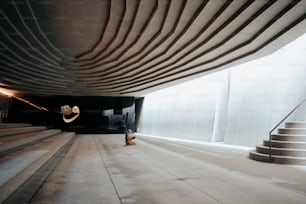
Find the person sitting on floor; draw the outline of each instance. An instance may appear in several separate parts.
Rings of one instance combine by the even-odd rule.
[[[125,141],[126,145],[135,145],[135,144],[132,140],[136,139],[135,135],[133,135],[131,130],[129,129],[128,129],[125,134]]]

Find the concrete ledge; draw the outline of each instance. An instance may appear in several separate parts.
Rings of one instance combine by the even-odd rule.
[[[272,134],[272,140],[287,141],[291,141],[306,142],[306,134],[304,135],[288,134]]]
[[[0,123],[0,128],[9,128],[24,127],[28,127],[32,126],[32,124],[24,123]]]
[[[286,156],[272,155],[272,161],[273,163],[284,164],[301,165],[306,165],[306,157],[294,157]],[[270,162],[270,158],[268,154],[265,154],[254,151],[256,150],[251,150],[249,154],[249,157],[257,161],[266,162]]]
[[[26,127],[10,128],[1,128],[0,131],[0,136],[7,136],[11,135],[24,133],[36,131],[48,129],[47,128],[42,126],[38,126],[36,127]]]
[[[296,149],[280,148],[273,147],[272,146],[271,151],[273,155],[292,156],[301,157],[306,157],[306,150],[300,149]],[[268,146],[258,145],[257,147],[256,145],[256,150],[258,153],[269,154],[270,150]]]
[[[57,138],[52,141],[51,140],[49,145],[45,148],[48,149],[47,153],[46,153],[38,159],[33,162],[29,165],[27,166],[18,173],[10,178],[9,180],[2,185],[1,184],[0,190],[1,194],[0,195],[0,201],[1,203],[5,200],[15,191],[29,178],[43,165],[64,145],[76,134],[74,133],[61,133],[50,139]],[[35,148],[34,148],[29,151],[34,150],[35,150]],[[48,143],[44,143],[45,146]]]
[[[306,128],[278,128],[278,133],[281,134],[302,134],[300,135],[306,134]]]
[[[60,133],[60,130],[59,130],[53,129],[55,130],[48,130],[40,132],[37,133],[39,134],[29,137],[27,137],[15,140],[10,142],[2,143],[0,146],[0,155],[5,154],[6,151],[10,151],[17,148],[18,149],[19,149],[26,145],[34,142],[38,142],[43,140],[53,135]]]
[[[286,148],[295,149],[306,149],[306,142],[292,141],[281,141],[273,140],[271,141],[272,147]],[[269,140],[264,140],[264,146],[269,146],[270,142]]]
[[[303,121],[299,122],[286,122],[285,124],[285,128],[306,128],[306,122],[301,122]]]

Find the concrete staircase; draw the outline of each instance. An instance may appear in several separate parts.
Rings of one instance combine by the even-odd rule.
[[[75,133],[69,132],[62,132],[56,129],[47,129],[44,127],[32,127],[28,125],[6,125],[2,124],[0,127],[0,203],[27,203],[34,196],[28,191],[33,191],[33,194],[37,191],[34,186],[39,186],[55,167],[45,166],[55,159],[64,154],[69,149],[75,138]],[[27,186],[23,186],[28,182],[32,180],[39,171],[43,171],[37,178],[33,186],[33,182]]]
[[[286,122],[284,128],[278,128],[276,133],[272,135],[271,145],[272,159],[273,163],[285,164],[306,165],[306,122]],[[262,145],[257,145],[255,150],[251,150],[249,154],[249,158],[259,161],[266,162],[270,162],[269,152],[270,140],[264,140]]]

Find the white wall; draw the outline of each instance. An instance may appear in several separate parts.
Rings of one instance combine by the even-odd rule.
[[[252,146],[262,142],[263,139],[268,138],[268,133],[271,128],[298,103],[306,97],[306,59],[304,56],[306,52],[306,34],[295,41],[269,56],[226,70],[206,76],[196,80],[162,90],[145,96],[137,132],[168,137],[173,137],[204,141],[223,141],[229,144]]]
[[[137,131],[142,133],[170,137],[174,137],[206,141],[210,141],[213,131],[215,112],[215,107],[217,96],[219,92],[220,83],[222,83],[222,76],[218,78],[208,76],[210,77],[203,78],[193,81],[193,83],[187,83],[156,92],[145,97],[141,113],[140,120]]]

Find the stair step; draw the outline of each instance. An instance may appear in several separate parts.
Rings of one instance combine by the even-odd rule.
[[[60,133],[58,134],[32,146],[2,157],[0,157],[0,204],[5,200],[23,184],[27,180],[39,169],[68,142],[74,139],[75,133],[70,132],[68,133]]]
[[[306,149],[306,142],[290,141],[281,141],[273,140],[271,141],[272,147],[284,148],[295,149]],[[268,140],[264,140],[264,146],[268,146],[269,148],[270,141]]]
[[[306,122],[304,121],[297,121],[295,122],[286,122],[285,124],[285,128],[306,128]]]
[[[306,165],[306,121],[290,121],[285,123],[285,127],[277,129],[277,133],[271,135],[271,141],[267,140],[263,140],[263,145],[257,145],[255,150],[249,151],[250,158],[256,160],[266,162],[270,162],[284,164],[295,164]],[[272,161],[270,161],[270,150],[272,155]],[[271,149],[269,148],[271,144]]]
[[[47,130],[39,130],[41,131],[37,131],[25,133],[17,134],[5,136],[1,136],[0,139],[0,144],[6,143],[18,140],[23,138],[27,138],[32,137],[41,133]]]
[[[0,156],[9,152],[16,151],[28,146],[29,145],[39,142],[52,136],[61,132],[59,131],[61,130],[55,129],[51,130],[37,131],[34,132],[8,136],[6,137],[0,137],[0,143],[1,141],[0,148]]]
[[[306,165],[306,157],[296,157],[288,156],[272,155],[272,161],[273,163],[284,164],[304,165]],[[259,161],[266,162],[270,162],[270,158],[268,154],[264,154],[256,152],[255,150],[251,150],[249,153],[249,157],[252,159]]]
[[[272,140],[285,141],[293,141],[306,142],[306,134],[302,135],[290,134],[272,134]]]
[[[278,128],[278,133],[281,134],[297,134],[301,135],[306,134],[306,128]]]
[[[304,149],[296,149],[280,148],[272,147],[271,150],[273,155],[289,156],[302,157],[306,157],[306,150]],[[269,154],[270,150],[268,146],[258,145],[256,147],[256,151],[260,153],[267,154]]]
[[[24,127],[29,127],[33,125],[26,123],[0,123],[0,128],[9,128]]]
[[[41,126],[38,126],[34,127],[25,127],[9,128],[1,128],[0,131],[0,137],[4,136],[8,136],[11,135],[24,133],[37,131],[41,130],[45,130],[47,128],[42,126]]]

